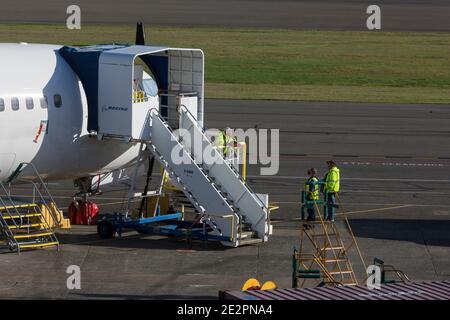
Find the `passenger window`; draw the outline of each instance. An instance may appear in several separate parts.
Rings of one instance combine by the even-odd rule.
[[[62,100],[61,95],[57,94],[55,94],[54,97],[54,104],[56,108],[60,108],[62,105]]]
[[[12,99],[11,97],[11,106],[12,110],[16,111],[19,110],[19,99],[17,97],[13,97]]]
[[[3,98],[0,98],[0,112],[4,111],[5,109],[5,102]]]
[[[47,96],[43,96],[45,97],[40,98],[40,105],[42,109],[44,109],[48,108],[48,100]]]
[[[34,107],[34,102],[32,97],[27,97],[26,100],[26,107],[28,110],[32,110]]]

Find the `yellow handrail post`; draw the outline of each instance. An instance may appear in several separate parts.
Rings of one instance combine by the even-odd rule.
[[[244,142],[240,143],[242,144],[242,178],[245,183],[246,179],[246,173],[247,161],[247,157],[246,153],[247,153],[246,143]]]

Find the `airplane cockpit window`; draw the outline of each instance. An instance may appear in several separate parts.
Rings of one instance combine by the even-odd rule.
[[[0,112],[4,111],[5,109],[5,102],[3,98],[0,98]]]
[[[32,110],[34,107],[34,102],[32,97],[27,97],[26,100],[26,107],[28,110]]]
[[[12,99],[11,97],[11,106],[12,110],[16,111],[19,110],[19,99],[17,97],[13,97]]]
[[[54,97],[54,104],[56,108],[60,108],[62,105],[62,98],[60,94],[55,94]]]
[[[144,78],[143,81],[143,88],[147,96],[155,97],[158,93],[158,87],[156,82],[151,76],[148,78]]]
[[[48,100],[47,96],[43,96],[45,97],[41,97],[40,100],[40,105],[42,109],[46,109],[48,106]]]

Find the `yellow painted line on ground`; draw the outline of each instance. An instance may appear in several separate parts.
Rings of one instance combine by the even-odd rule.
[[[387,207],[372,209],[355,211],[351,211],[340,213],[336,213],[335,216],[338,216],[350,214],[363,213],[375,212],[391,210],[409,207],[413,207],[416,205],[409,204],[405,204],[407,205],[395,206],[391,207]],[[301,218],[300,217],[290,220],[301,220]],[[275,221],[277,222],[281,222],[290,221],[288,220],[282,221]]]
[[[340,213],[336,213],[336,216],[349,214],[362,213],[376,212],[390,210],[404,208],[408,207],[412,207],[415,206],[411,204],[408,204],[404,205],[391,207],[387,207],[372,209],[355,211],[351,211]]]

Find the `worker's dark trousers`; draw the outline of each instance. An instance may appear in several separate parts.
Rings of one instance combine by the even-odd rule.
[[[334,214],[336,203],[336,198],[335,193],[327,193],[327,201],[326,199],[327,207],[327,213],[326,220],[334,220]]]
[[[315,205],[313,204],[314,205],[309,205],[313,207],[306,207],[307,219],[309,221],[314,221],[315,219]],[[301,212],[301,219],[304,220],[305,220],[305,207],[302,207]],[[307,199],[307,201],[312,201],[311,199]]]
[[[308,216],[307,220],[308,218],[308,221],[314,221],[315,219],[315,208],[314,207],[312,208],[308,208],[307,210]]]

